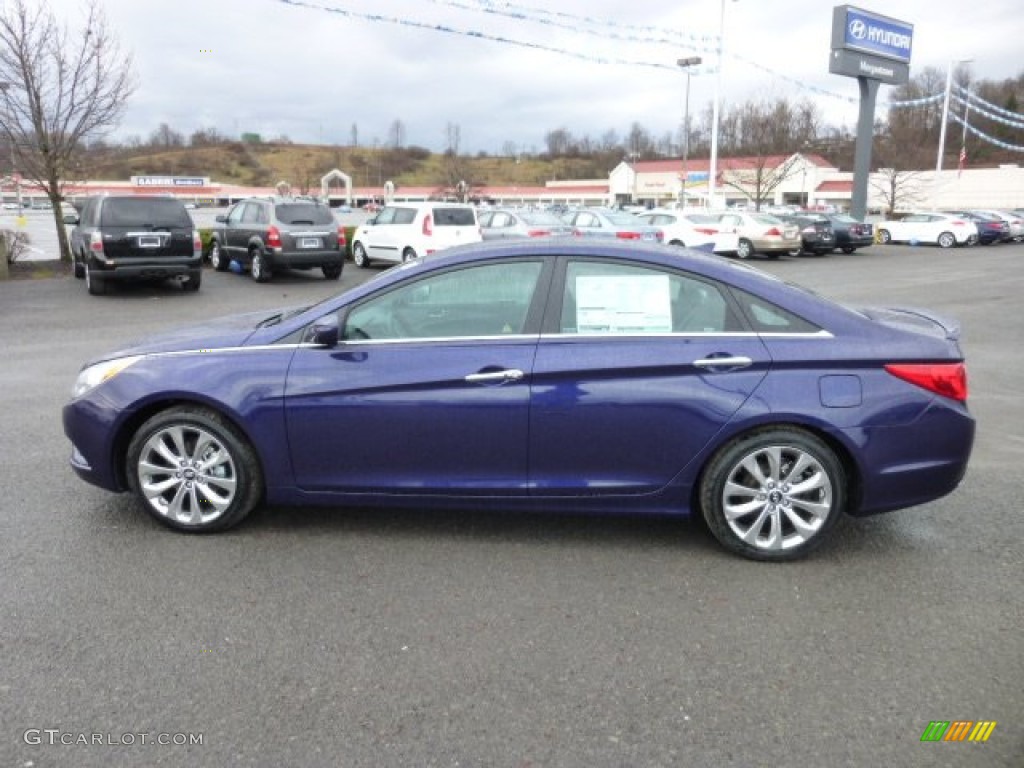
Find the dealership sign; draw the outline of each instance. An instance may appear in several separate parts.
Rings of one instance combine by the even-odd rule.
[[[209,185],[209,177],[151,176],[132,176],[131,181],[135,186],[144,187],[203,187]]]
[[[913,25],[905,22],[846,5],[833,8],[832,49],[829,71],[835,74],[874,79],[889,84],[902,84],[909,81],[909,67],[913,43]]]

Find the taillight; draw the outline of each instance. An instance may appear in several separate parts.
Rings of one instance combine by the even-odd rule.
[[[282,243],[281,242],[280,232],[276,226],[270,226],[266,234],[266,245],[270,247],[281,247]]]
[[[424,218],[422,226],[422,234],[425,236],[432,236],[433,232],[433,228],[432,217],[429,213]]]
[[[967,400],[968,390],[966,368],[963,363],[914,364],[907,363],[889,364],[884,366],[885,370],[896,377],[935,393],[961,402]]]
[[[572,236],[576,237],[580,237],[584,236],[584,234],[581,230],[577,228],[573,228],[572,232]]]
[[[539,229],[535,229],[527,231],[528,237],[543,237],[550,236],[551,232],[549,230]]]
[[[782,232],[777,228],[773,227],[765,232],[765,236],[771,236],[782,237]]]
[[[89,247],[92,252],[103,256],[104,250],[102,238],[102,233],[99,231],[95,231],[91,233]]]
[[[344,228],[343,226],[338,226],[337,231],[337,241],[339,250],[344,249],[347,243]]]
[[[193,248],[194,254],[199,255],[202,251],[202,240],[200,234],[198,230],[193,230]]]
[[[655,233],[655,238],[659,243],[664,241],[664,233],[660,230]]]
[[[802,233],[808,235],[815,234],[817,231],[814,226],[810,226],[803,228]]]
[[[618,239],[635,240],[641,239],[642,235],[638,232],[626,231],[619,231],[615,234]]]

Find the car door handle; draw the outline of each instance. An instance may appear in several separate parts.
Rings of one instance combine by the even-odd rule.
[[[465,377],[465,381],[469,383],[482,383],[512,381],[518,381],[524,378],[523,371],[516,369],[504,369],[504,370],[481,373],[470,374]]]
[[[723,356],[721,357],[712,357],[699,359],[693,362],[694,367],[712,370],[719,369],[726,369],[734,370],[748,367],[754,363],[751,358],[743,356]]]

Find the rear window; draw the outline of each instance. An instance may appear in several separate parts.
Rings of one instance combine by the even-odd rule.
[[[437,208],[433,209],[434,226],[475,226],[476,222],[475,211],[471,208],[456,208]]]
[[[180,201],[168,198],[109,198],[103,203],[100,226],[135,227],[170,227],[193,228],[192,220],[188,212]]]
[[[275,216],[278,221],[290,225],[325,225],[334,224],[334,218],[329,207],[310,203],[284,203],[275,206]]]

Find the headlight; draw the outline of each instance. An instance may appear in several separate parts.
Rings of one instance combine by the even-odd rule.
[[[82,370],[75,381],[71,397],[76,398],[88,392],[105,381],[112,378],[142,358],[142,356],[131,356],[107,361],[90,366]]]

